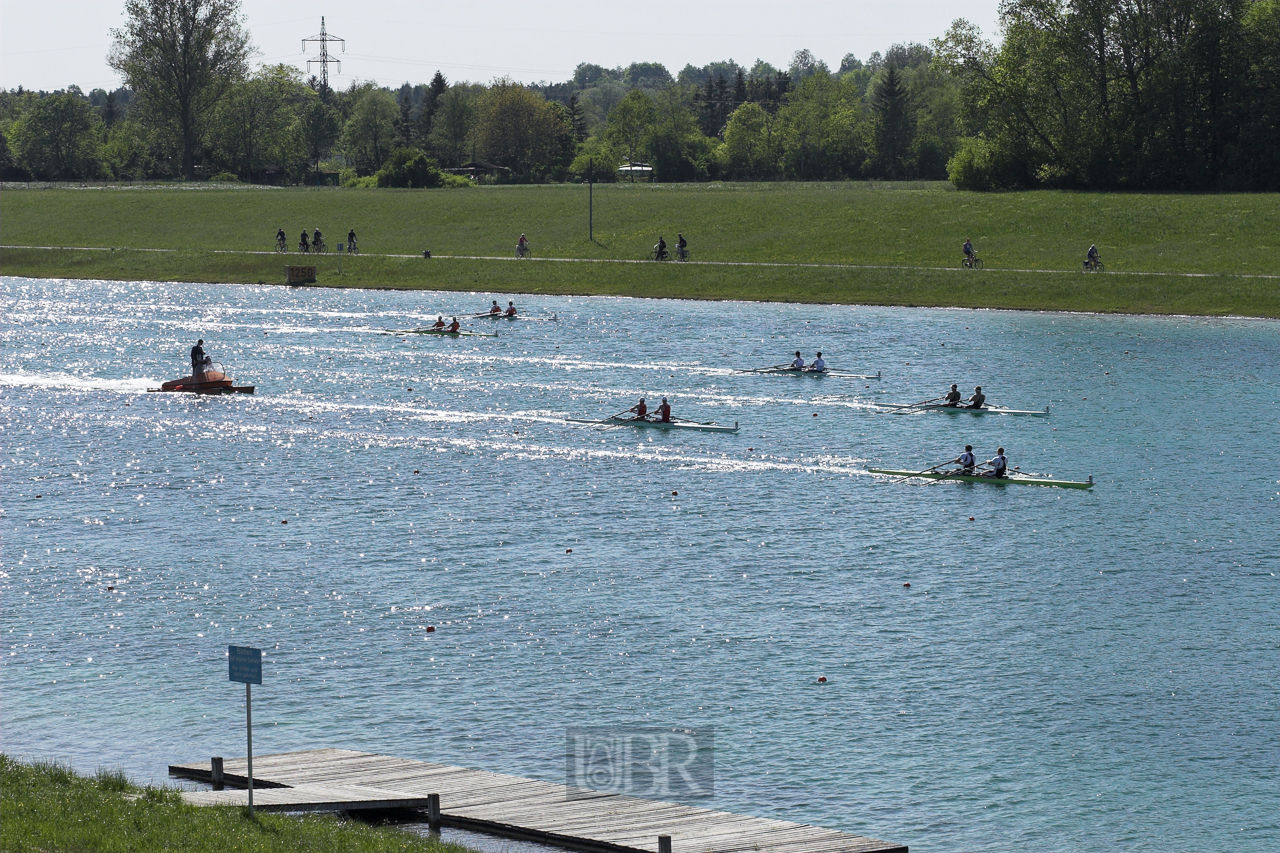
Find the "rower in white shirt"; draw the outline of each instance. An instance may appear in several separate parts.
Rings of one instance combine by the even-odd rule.
[[[976,462],[976,458],[973,452],[972,446],[967,444],[962,454],[952,461],[952,464],[960,464],[962,467],[962,473],[968,475],[973,475]]]
[[[794,360],[791,365],[792,369],[803,370],[805,367],[805,363],[801,355],[800,351],[796,351]]]
[[[815,359],[810,365],[809,370],[813,372],[825,372],[825,362],[820,351],[816,355]]]
[[[1003,478],[1007,477],[1008,468],[1007,463],[1007,459],[1004,447],[999,447],[996,456],[986,462],[986,464],[991,467],[989,471],[984,472],[982,476],[998,478]]]

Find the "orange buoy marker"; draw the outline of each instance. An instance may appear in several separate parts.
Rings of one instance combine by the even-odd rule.
[[[970,521],[974,521],[975,519],[975,517],[971,516],[969,518]]]
[[[286,519],[281,521],[281,524],[288,524],[288,520]]]
[[[568,548],[567,550],[566,548],[566,553],[572,553],[572,548]]]
[[[823,684],[827,683],[827,678],[824,676],[819,676],[816,683]]]
[[[910,588],[911,584],[908,582],[907,582],[903,584],[904,588]]]
[[[671,493],[673,497],[678,495],[678,492],[673,490]]]
[[[817,416],[818,418],[818,413],[814,412],[812,416],[816,418]]]
[[[432,633],[436,630],[434,626],[433,626],[428,625],[425,629],[427,633]]]

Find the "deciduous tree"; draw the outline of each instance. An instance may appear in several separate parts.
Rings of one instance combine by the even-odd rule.
[[[139,95],[147,121],[174,134],[181,146],[183,176],[194,180],[196,154],[204,138],[207,120],[232,85],[244,77],[252,48],[248,34],[243,28],[239,0],[126,0],[124,9],[127,20],[122,28],[112,30],[114,43],[107,61]]]

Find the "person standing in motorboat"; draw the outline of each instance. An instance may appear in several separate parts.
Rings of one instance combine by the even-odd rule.
[[[202,380],[204,375],[204,367],[211,361],[203,349],[203,339],[199,339],[196,345],[191,348],[190,355],[192,374],[192,378],[196,380]]]

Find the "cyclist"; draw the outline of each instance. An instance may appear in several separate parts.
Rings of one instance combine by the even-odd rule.
[[[1100,257],[1096,244],[1092,244],[1088,251],[1085,264],[1086,268],[1095,268],[1099,265]]]
[[[309,251],[308,232],[304,228],[300,235],[299,250],[302,253],[308,253]]]
[[[357,240],[356,237],[356,233],[352,227],[347,236],[347,247],[348,253],[356,253],[357,250],[356,245]]]
[[[314,231],[314,235],[312,244],[315,251],[318,252],[322,251],[324,244],[321,231],[317,226]]]
[[[285,251],[287,244],[287,238],[282,226],[277,231],[276,240],[278,251]]]
[[[687,258],[687,242],[681,233],[678,233],[677,248],[677,255],[679,259],[683,261]]]
[[[655,248],[657,260],[665,260],[669,257],[666,249],[667,245],[661,234],[659,240]]]
[[[963,247],[963,251],[965,258],[965,262],[966,266],[971,266],[975,257],[975,252],[971,240],[967,237]]]
[[[518,241],[517,248],[518,256],[525,257],[529,252],[529,243],[525,234],[522,233]]]

